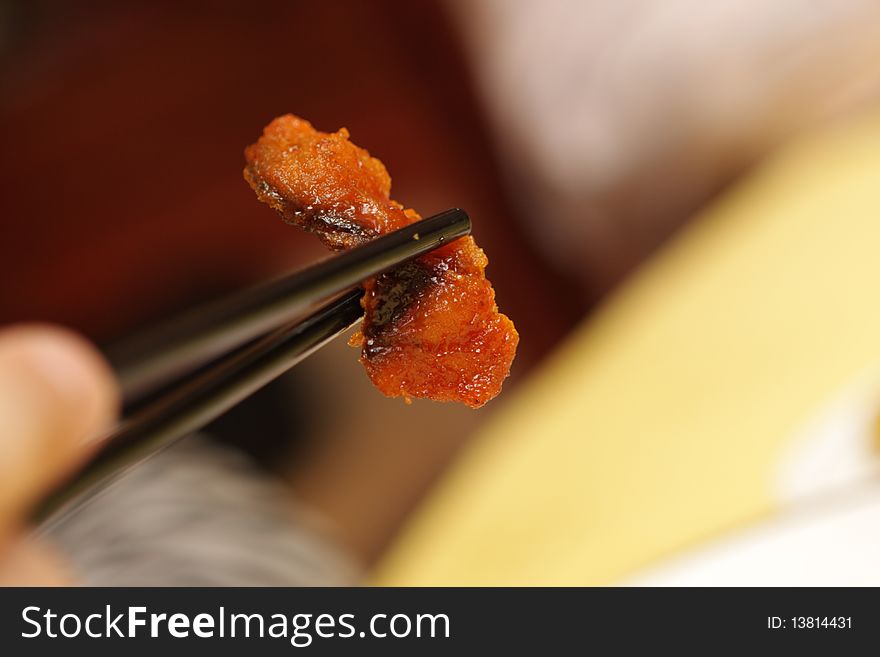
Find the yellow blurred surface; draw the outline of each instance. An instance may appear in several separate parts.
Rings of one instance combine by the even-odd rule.
[[[579,329],[529,384],[498,402],[504,406],[437,488],[375,573],[375,583],[399,585],[607,584],[657,560],[774,511],[782,503],[774,496],[773,477],[791,438],[822,402],[864,371],[880,364],[880,117],[875,116],[790,145],[708,211],[616,294],[606,307]]]

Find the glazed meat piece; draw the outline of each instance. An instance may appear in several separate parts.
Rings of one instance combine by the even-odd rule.
[[[387,396],[420,397],[441,401],[459,401],[477,409],[499,393],[514,357],[519,337],[510,319],[498,312],[492,287],[484,274],[488,259],[471,237],[464,237],[365,283],[364,323],[351,342],[362,349],[361,360],[373,383]],[[277,210],[286,221],[315,234],[331,249],[351,248],[420,219],[420,215],[390,199],[391,180],[382,162],[350,142],[345,128],[330,134],[317,131],[306,121],[287,114],[270,123],[257,143],[247,148],[244,176],[261,200]]]
[[[309,122],[289,114],[276,119],[267,126],[258,142],[245,150],[247,165],[243,175],[261,200],[279,212],[287,222],[314,233],[331,249],[343,249],[353,247],[418,220],[420,215],[390,199],[391,180],[383,164],[364,150],[351,143],[346,128],[331,134],[316,131]]]

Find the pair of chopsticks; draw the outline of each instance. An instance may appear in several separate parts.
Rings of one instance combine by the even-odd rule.
[[[465,212],[456,208],[423,220],[283,278],[231,296],[181,316],[105,350],[121,385],[124,407],[136,409],[102,440],[103,448],[76,476],[66,482],[39,506],[33,517],[47,528],[55,520],[74,512],[96,493],[143,460],[207,424],[250,395],[356,324],[363,316],[361,282],[470,233],[470,220]]]

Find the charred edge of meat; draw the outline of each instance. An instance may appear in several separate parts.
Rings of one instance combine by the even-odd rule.
[[[300,205],[285,198],[267,181],[260,176],[250,165],[245,171],[245,177],[254,187],[259,197],[281,214],[284,221],[318,236],[325,245],[334,250],[342,250],[363,244],[379,236],[379,231],[371,227],[366,227],[349,217],[344,209],[340,211],[323,210],[314,212],[301,209]]]
[[[370,317],[371,321],[363,329],[363,355],[367,360],[387,353],[389,340],[397,328],[397,322],[421,296],[428,287],[436,283],[436,276],[431,267],[418,261],[412,261],[377,277],[372,294],[377,300]]]

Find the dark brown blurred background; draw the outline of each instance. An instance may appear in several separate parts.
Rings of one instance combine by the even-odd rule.
[[[5,4],[6,32],[0,82],[0,118],[4,147],[0,163],[3,226],[0,322],[42,318],[71,325],[104,342],[200,298],[256,281],[322,256],[315,241],[288,228],[256,201],[241,177],[243,149],[275,115],[294,111],[326,131],[348,126],[355,141],[382,159],[392,173],[395,197],[426,215],[458,204],[474,217],[476,235],[490,256],[492,277],[502,306],[516,319],[523,335],[521,363],[534,360],[554,342],[580,309],[570,293],[528,246],[502,191],[466,70],[442,8],[433,2],[392,2],[374,2],[22,2]]]

